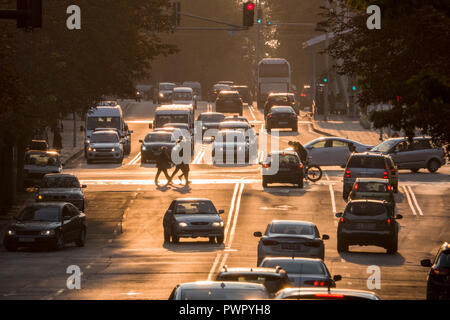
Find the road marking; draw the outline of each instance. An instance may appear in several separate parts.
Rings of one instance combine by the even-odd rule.
[[[119,179],[113,179],[109,180],[105,179],[95,180],[85,180],[81,179],[80,182],[87,185],[154,185],[154,179],[153,178],[144,180],[134,179],[125,179],[121,180]],[[203,185],[214,184],[234,184],[241,180],[239,179],[189,179],[193,182],[191,184]],[[261,183],[262,179],[250,179],[245,181],[248,183]]]
[[[202,162],[203,158],[205,155],[206,150],[207,146],[204,144],[201,145],[201,149],[200,151],[194,159],[192,163],[193,164],[200,164]]]
[[[409,191],[413,201],[420,215],[423,216],[423,213],[418,203],[414,193],[412,190],[411,186],[407,186],[407,187]]]
[[[234,212],[234,216],[233,223],[230,234],[228,244],[226,247],[226,248],[230,249],[233,241],[239,213],[241,199],[244,188],[244,182],[241,182],[239,192],[237,197],[236,204]]]
[[[234,192],[233,194],[231,203],[230,208],[227,219],[227,223],[225,227],[224,234],[224,243],[226,243],[228,235],[228,232],[230,225],[231,220],[233,213],[235,203],[239,188],[240,182],[237,182],[235,186]]]
[[[141,152],[140,152],[126,165],[133,165],[134,161],[135,161],[141,156]]]
[[[407,198],[407,200],[411,209],[413,213],[413,215],[417,215],[415,209],[413,205],[408,191],[406,187],[404,186],[402,186],[404,190],[405,194]]]
[[[333,185],[331,184],[330,183],[329,187],[331,199],[333,214],[336,214],[337,211],[336,210],[335,195],[334,197]]]
[[[208,279],[206,280],[211,281],[212,279],[212,277],[214,273],[216,267],[219,262],[220,259],[222,255],[222,253],[218,252],[220,253],[217,253],[216,257],[212,266],[208,275]]]
[[[251,115],[255,122],[257,120],[254,113],[252,109],[254,108],[251,106],[249,106],[249,110],[251,114]]]

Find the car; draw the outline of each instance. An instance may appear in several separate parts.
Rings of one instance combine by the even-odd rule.
[[[433,173],[446,163],[445,152],[443,148],[435,145],[432,141],[431,137],[414,137],[411,142],[405,137],[401,138],[394,138],[386,140],[375,147],[370,151],[390,155],[399,169],[408,169],[415,173],[419,171],[422,168],[427,168],[429,172]]]
[[[295,97],[295,93],[270,93],[264,105],[264,116],[266,117],[270,112],[272,107],[275,106],[290,106],[294,110],[297,115],[299,115],[299,107]]]
[[[216,83],[218,84],[214,84],[213,87],[212,91],[209,95],[209,101],[211,102],[215,102],[217,98],[219,93],[223,90],[232,90],[231,87],[231,85],[220,83]]]
[[[147,134],[144,140],[138,140],[141,144],[141,163],[156,162],[158,158],[161,153],[162,147],[167,147],[169,155],[171,154],[172,150],[176,144],[176,139],[173,133],[169,132],[155,131],[157,132],[151,132]]]
[[[229,268],[226,266],[224,266],[222,271],[218,273],[215,280],[218,281],[233,281],[244,282],[259,283],[264,285],[271,296],[273,296],[279,291],[287,287],[291,287],[291,283],[289,279],[285,270],[280,267],[258,268]]]
[[[434,299],[449,300],[450,298],[450,246],[448,242],[444,242],[440,247],[432,263],[430,259],[421,260],[421,265],[430,268],[427,279],[427,300],[436,300]]]
[[[217,243],[222,244],[224,240],[224,222],[220,216],[225,210],[217,210],[211,200],[204,198],[178,198],[173,200],[165,214],[163,219],[164,241],[169,242],[178,243],[180,238],[187,238],[208,237],[211,244],[217,239]]]
[[[27,146],[27,151],[30,150],[48,151],[49,149],[48,144],[46,140],[31,140],[31,141],[28,147]]]
[[[182,84],[183,87],[188,87],[192,88],[197,99],[197,101],[201,101],[202,99],[202,87],[200,83],[201,82],[193,81],[184,81]]]
[[[74,205],[82,212],[84,212],[85,206],[85,196],[82,189],[88,187],[85,185],[81,185],[77,177],[71,174],[61,174],[46,174],[44,177],[36,194],[36,202],[49,202],[59,201],[72,203]]]
[[[234,85],[230,88],[233,90],[238,91],[240,95],[243,102],[249,104],[247,105],[252,105],[253,101],[249,88],[245,85]]]
[[[169,297],[169,300],[263,300],[270,299],[268,291],[262,284],[246,282],[214,281],[196,281],[198,282],[193,282],[178,284],[172,291]]]
[[[161,128],[157,128],[153,131],[156,132],[171,132],[175,141],[179,140],[184,141],[191,146],[191,152],[192,154],[194,148],[193,137],[193,133],[189,124],[183,123],[165,123]]]
[[[75,242],[77,246],[81,247],[85,245],[87,230],[85,214],[79,211],[73,204],[66,202],[38,202],[27,204],[10,225],[8,225],[3,242],[5,249],[9,251],[16,251],[19,247],[49,246],[59,250],[63,249],[66,243]]]
[[[246,140],[255,153],[254,156],[256,156],[257,150],[257,142],[258,144],[257,136],[260,134],[254,131],[254,125],[250,125],[249,123],[242,121],[224,121],[220,123],[219,124],[218,128],[220,131],[225,130],[230,130],[239,131],[243,133],[244,133]]]
[[[364,152],[362,153],[353,153],[348,160],[344,170],[343,183],[343,199],[346,200],[353,186],[357,177],[366,178],[377,178],[388,179],[393,188],[394,192],[398,192],[398,170],[390,156],[371,152]]]
[[[337,212],[335,217],[339,218],[337,233],[337,251],[340,253],[348,251],[349,245],[357,245],[364,246],[371,245],[380,246],[386,249],[388,254],[393,254],[397,252],[398,248],[398,234],[399,228],[397,220],[404,218],[400,214],[394,215],[389,205],[386,201],[374,200],[355,200],[347,202],[344,212]]]
[[[236,121],[249,123],[248,119],[247,118],[243,116],[234,115],[232,116],[226,116],[223,121],[223,122],[228,121]]]
[[[194,110],[196,109],[197,105],[197,99],[192,88],[188,87],[176,87],[173,89],[172,96],[172,105],[188,105],[192,106]]]
[[[276,183],[291,183],[303,189],[304,173],[304,168],[297,153],[291,150],[284,150],[282,151],[272,151],[261,164],[262,184],[263,188],[267,188],[269,184]]]
[[[211,150],[211,154],[213,162],[213,164],[242,164],[249,163],[250,159],[251,151],[250,146],[245,134],[241,131],[231,130],[223,130],[219,131],[217,135],[213,136],[213,142]]]
[[[311,157],[311,163],[320,166],[345,166],[346,163],[350,155],[349,144],[352,143],[356,149],[355,153],[359,153],[369,151],[374,146],[363,144],[354,140],[341,137],[320,137],[305,144],[304,147],[307,151],[309,157]]]
[[[202,128],[202,137],[203,137],[206,131],[209,130],[214,129],[218,129],[219,125],[219,123],[223,121],[225,119],[225,115],[223,113],[213,112],[204,112],[199,115],[197,119],[201,124]],[[211,135],[207,136],[210,137]]]
[[[285,299],[308,300],[381,300],[374,292],[360,290],[335,288],[331,289],[327,288],[321,288],[303,287],[301,288],[288,288],[281,291],[277,293],[275,299]]]
[[[325,234],[321,237],[317,226],[310,222],[291,220],[273,220],[267,227],[263,236],[261,232],[254,232],[254,236],[260,238],[257,250],[257,265],[260,265],[264,258],[269,257],[298,257],[319,258],[324,260],[325,254],[325,247],[323,241],[329,239],[329,236]]]
[[[349,195],[348,201],[357,200],[367,199],[378,200],[382,200],[386,201],[389,205],[393,213],[395,213],[395,201],[393,189],[388,180],[389,179],[369,178],[356,178],[354,185]]]
[[[304,109],[313,107],[312,106],[312,90],[310,85],[304,85],[301,91],[300,96],[299,102],[300,108]]]
[[[169,82],[162,82],[158,84],[158,90],[156,90],[156,97],[154,97],[153,102],[159,104],[166,103],[170,103],[171,99],[172,99],[173,89],[177,86],[175,83]]]
[[[24,188],[30,187],[34,187],[39,186],[44,176],[49,173],[61,173],[63,168],[60,157],[59,153],[52,151],[28,150],[30,151],[25,152],[24,162],[23,177],[23,182]]]
[[[294,132],[298,132],[298,119],[297,115],[293,109],[289,106],[273,106],[265,119],[265,124],[267,132],[271,132],[272,129],[277,128],[290,128]]]
[[[215,103],[216,103],[216,112],[227,113],[238,113],[241,117],[243,114],[243,103],[238,91],[227,90],[223,90],[218,93]]]
[[[336,282],[342,279],[340,275],[331,276],[329,271],[322,259],[302,258],[274,257],[270,257],[264,259],[259,266],[265,268],[274,268],[281,267],[286,272],[292,287],[306,287],[310,286],[319,287],[336,287]]]
[[[120,138],[119,134],[114,130],[108,130],[96,130],[91,134],[89,142],[87,146],[87,151],[86,155],[87,163],[89,164],[99,160],[102,161],[108,160],[113,161],[120,164],[123,162],[124,154],[123,145]]]
[[[218,81],[217,84],[224,84],[230,86],[230,87],[234,85],[234,81],[222,80],[223,81]]]

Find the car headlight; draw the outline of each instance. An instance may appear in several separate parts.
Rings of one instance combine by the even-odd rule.
[[[164,94],[163,93],[159,93],[160,98],[161,97],[164,97]]]
[[[45,231],[41,231],[40,234],[42,236],[49,236],[54,234],[54,230],[43,230]]]
[[[242,151],[244,149],[242,147],[238,147],[238,151]]]
[[[37,200],[43,200],[44,199],[43,195],[39,194],[38,196],[37,194]]]
[[[16,231],[14,230],[8,230],[7,233],[8,235],[13,236],[11,235],[16,235]]]
[[[188,225],[188,224],[184,222],[180,222],[178,225],[181,227],[187,227]]]
[[[146,151],[146,147],[144,146],[142,146],[142,151]]]
[[[88,151],[92,151],[94,152],[97,150],[95,148],[89,147],[88,146]]]
[[[116,148],[112,148],[111,150],[112,152],[116,151]]]
[[[219,222],[213,222],[212,225],[214,227],[223,227],[224,225],[223,221]]]
[[[202,127],[203,130],[207,130],[208,128],[205,126]]]

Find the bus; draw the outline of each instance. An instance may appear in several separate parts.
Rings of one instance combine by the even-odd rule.
[[[264,108],[264,104],[269,94],[273,92],[276,93],[286,93],[291,91],[291,68],[289,63],[286,59],[280,58],[264,58],[258,63],[257,86],[256,90],[257,106],[260,109]]]

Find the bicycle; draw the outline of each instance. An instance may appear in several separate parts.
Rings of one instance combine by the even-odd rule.
[[[312,158],[310,157],[309,156],[305,164],[304,165],[304,172],[305,180],[309,180],[310,181],[315,182],[319,181],[322,177],[322,169],[317,165],[311,165],[310,163]]]

